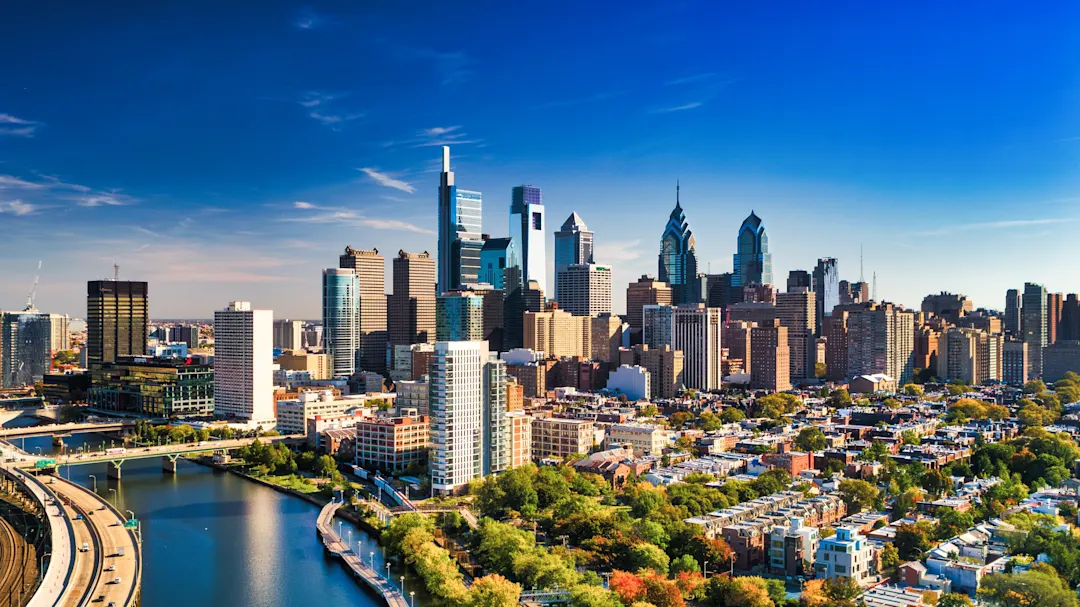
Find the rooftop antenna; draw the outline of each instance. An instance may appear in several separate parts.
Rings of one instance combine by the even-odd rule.
[[[118,264],[114,264],[114,281],[118,281],[118,276],[119,268]]]
[[[677,181],[677,189],[676,187],[677,193],[677,205],[679,205],[680,197],[680,184],[678,178]]]
[[[30,311],[34,309],[34,300],[36,296],[36,290],[39,282],[40,272],[42,265],[42,261],[39,260],[37,267],[37,271],[35,275],[31,290],[28,295],[27,303],[25,311]]]
[[[863,246],[864,245],[860,244],[860,273],[859,282],[864,282],[863,263]]]
[[[871,275],[873,276],[872,297],[872,301],[878,301],[877,290],[876,271]]]

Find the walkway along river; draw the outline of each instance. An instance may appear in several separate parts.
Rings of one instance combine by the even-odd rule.
[[[131,509],[143,524],[144,558],[142,604],[157,607],[262,605],[309,607],[313,605],[383,607],[385,603],[362,586],[338,561],[326,555],[314,530],[320,507],[233,475],[181,460],[176,476],[163,474],[158,459],[126,462],[122,482],[107,482],[104,464],[80,466],[62,470],[63,476],[92,489],[95,475],[98,492],[122,509]],[[392,567],[390,577],[396,586],[404,574],[406,591],[416,591],[416,606],[431,605],[422,583],[413,573]],[[362,530],[352,527],[351,543],[362,542],[362,554],[374,551],[375,570],[386,574],[382,548]],[[44,453],[54,451],[49,438],[25,439],[26,451],[34,453],[39,446]],[[99,444],[104,438],[96,434],[66,438],[70,450],[85,442]]]

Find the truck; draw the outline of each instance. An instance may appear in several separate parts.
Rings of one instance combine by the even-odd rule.
[[[126,453],[126,448],[111,448],[106,450],[106,455],[122,455]]]

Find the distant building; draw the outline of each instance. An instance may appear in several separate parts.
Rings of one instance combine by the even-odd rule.
[[[685,304],[673,308],[671,348],[684,352],[684,379],[686,387],[704,391],[719,390],[722,382],[721,368],[721,327],[720,310],[716,308],[709,308],[702,304]]]
[[[597,315],[591,319],[590,338],[592,348],[591,359],[595,361],[610,362],[617,360],[619,349],[629,340],[626,339],[629,328],[620,317],[610,314]]]
[[[125,356],[111,362],[92,363],[91,377],[92,385],[87,395],[87,402],[91,407],[121,413],[155,417],[176,418],[212,415],[215,410],[215,369],[209,365],[193,364],[187,359],[152,359],[144,357]]]
[[[392,346],[422,343],[434,343],[436,328],[436,262],[426,251],[422,253],[409,253],[401,249],[393,260],[393,293],[387,297],[388,344]]]
[[[284,350],[303,350],[303,321],[283,319],[281,320],[275,320],[273,326],[273,344],[275,349]]]
[[[1021,386],[1029,380],[1028,372],[1030,365],[1028,358],[1028,343],[1021,341],[1010,341],[1003,342],[1003,382],[1009,385]]]
[[[801,289],[813,290],[813,284],[811,274],[805,270],[791,270],[788,275],[786,287],[786,291],[794,291]]]
[[[517,258],[514,241],[508,238],[489,238],[483,241],[483,245],[480,254],[480,271],[478,279],[480,283],[490,284],[495,289],[503,291],[506,287],[506,270],[509,260]]]
[[[415,409],[421,415],[428,415],[430,403],[430,389],[429,382],[425,379],[420,379],[416,380],[400,380],[395,383],[396,389],[396,405],[399,410],[410,409]]]
[[[524,348],[541,351],[551,357],[579,357],[587,359],[591,356],[592,349],[591,338],[591,318],[575,316],[562,310],[557,309],[545,312],[526,312],[524,318]]]
[[[1028,374],[1030,378],[1038,378],[1042,376],[1042,358],[1043,350],[1048,344],[1048,317],[1046,289],[1041,285],[1026,282],[1022,298],[1022,329],[1023,341],[1028,344],[1029,369]]]
[[[853,377],[849,383],[849,389],[851,393],[866,394],[879,393],[895,393],[898,388],[897,381],[893,378],[885,374],[869,374]]]
[[[936,377],[942,381],[957,380],[973,385],[979,385],[1003,380],[1004,337],[972,329],[950,328],[939,336]]]
[[[339,268],[355,270],[357,277],[358,329],[360,338],[358,363],[363,371],[384,372],[386,367],[387,323],[387,302],[385,290],[385,264],[383,256],[379,255],[378,250],[359,250],[346,247],[344,254],[340,256]]]
[[[771,324],[751,328],[751,349],[750,384],[751,388],[768,390],[777,392],[791,389],[788,335],[788,329],[775,320]]]
[[[1080,341],[1059,339],[1057,342],[1043,349],[1043,380],[1048,384],[1061,380],[1068,371],[1080,373]]]
[[[301,391],[295,398],[283,398],[277,401],[277,430],[283,434],[302,434],[306,432],[308,422],[316,417],[331,418],[341,416],[351,411],[370,408],[368,404],[373,398],[364,396],[340,396],[330,389]]]
[[[480,192],[461,190],[456,187],[454,174],[450,169],[450,146],[442,146],[442,166],[438,196],[438,293],[477,283],[480,269],[480,257],[483,246],[482,236],[482,196]]]
[[[819,335],[824,327],[825,317],[831,316],[835,307],[840,304],[840,284],[837,258],[819,258],[813,273],[813,282],[812,289],[815,293],[815,301],[816,315],[815,325]]]
[[[532,456],[535,461],[548,457],[563,458],[570,455],[579,454],[587,454],[592,447],[595,431],[594,422],[587,420],[552,418],[538,418],[533,420],[531,428],[532,436]]]
[[[1021,314],[1022,302],[1020,291],[1016,289],[1009,289],[1006,295],[1004,329],[1007,336],[1020,338],[1022,334],[1021,327],[1021,322],[1022,318]]]
[[[1058,332],[1062,317],[1064,300],[1062,293],[1047,293],[1047,345],[1053,345],[1058,339]]]
[[[641,343],[653,348],[657,348],[675,343],[673,332],[675,307],[667,304],[645,305],[642,311],[642,326]]]
[[[0,387],[9,388],[32,386],[50,372],[56,352],[69,346],[68,321],[68,315],[41,313],[29,306],[26,310],[19,312],[8,312],[0,314]]]
[[[560,308],[578,316],[591,316],[611,313],[612,272],[610,266],[593,264],[570,264],[556,274],[557,285],[556,298]]]
[[[361,370],[360,361],[361,342],[360,327],[359,276],[355,270],[332,268],[323,271],[322,289],[323,319],[323,351],[333,359],[333,377],[348,377]]]
[[[509,468],[517,468],[530,462],[532,458],[532,417],[519,410],[510,409],[506,416],[510,422],[510,451]]]
[[[560,273],[566,270],[570,265],[589,264],[594,264],[593,245],[594,247],[594,235],[576,212],[573,212],[562,225],[560,230],[554,233],[555,263],[555,290],[556,294],[560,293]],[[563,301],[557,296],[557,300],[563,305]]]
[[[358,421],[355,426],[356,438],[356,465],[369,469],[393,472],[403,472],[411,465],[423,463],[427,456],[430,423],[427,416],[416,417],[402,416],[390,418],[369,418]]]
[[[627,312],[626,318],[631,330],[631,344],[642,343],[643,319],[643,307],[651,305],[672,305],[672,292],[669,286],[665,283],[647,275],[643,275],[639,280],[629,285],[626,292]]]
[[[674,398],[680,393],[684,386],[684,356],[682,351],[674,350],[669,346],[665,345],[659,348],[651,348],[647,345],[641,344],[620,352],[620,365],[643,366],[650,374],[650,391],[647,397],[669,399]]]
[[[148,301],[148,284],[144,282],[103,280],[88,282],[87,303],[87,337],[86,346],[88,363],[113,361],[120,356],[145,356],[147,352],[147,341],[149,320]]]
[[[454,290],[447,292],[437,298],[436,303],[436,340],[441,341],[479,341],[483,339],[483,297],[475,292]]]
[[[282,370],[307,372],[311,380],[324,380],[331,379],[333,375],[333,361],[331,356],[327,354],[314,354],[300,350],[287,351],[278,356],[275,361]]]
[[[734,256],[734,270],[732,280],[733,286],[742,287],[754,284],[773,284],[771,257],[769,251],[768,238],[763,224],[760,218],[752,211],[739,228],[736,252]]]
[[[632,450],[635,457],[652,456],[660,456],[668,443],[668,431],[663,427],[658,425],[644,424],[613,424],[605,430],[605,448],[610,449],[619,446],[628,445]]]
[[[650,373],[644,367],[636,366],[621,365],[609,374],[607,384],[607,389],[625,395],[628,400],[635,401],[649,398],[651,391],[651,382]]]
[[[914,314],[888,303],[851,313],[848,319],[848,347],[847,376],[881,373],[899,379],[901,384],[909,382],[913,379],[914,365]]]
[[[524,285],[534,280],[541,289],[546,289],[548,285],[546,269],[547,265],[546,246],[546,213],[540,188],[532,185],[523,185],[513,187],[510,214],[510,237],[519,258],[514,260]]]
[[[815,292],[802,288],[794,292],[778,293],[776,300],[776,313],[781,326],[786,327],[789,352],[789,378],[793,383],[803,382],[815,378],[815,365],[816,343],[813,336],[817,333],[815,316],[817,308]]]
[[[679,200],[679,189],[677,185],[676,204],[670,215],[662,236],[658,267],[658,279],[672,287],[672,304],[697,303],[701,296],[693,286],[698,273],[698,264],[695,240]]]
[[[921,307],[922,312],[941,317],[955,324],[960,318],[972,312],[973,308],[972,301],[965,296],[944,292],[924,296]]]
[[[272,422],[275,417],[273,395],[272,310],[253,310],[249,302],[232,302],[225,309],[216,311],[214,320],[215,342],[214,371],[214,413],[258,423]]]

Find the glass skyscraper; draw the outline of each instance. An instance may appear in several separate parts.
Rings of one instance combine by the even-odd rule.
[[[761,219],[752,211],[742,224],[739,230],[737,241],[737,251],[734,256],[734,270],[732,278],[732,285],[736,287],[742,287],[753,284],[773,284],[771,261],[768,245],[768,238]]]
[[[834,307],[840,304],[840,285],[837,258],[820,258],[813,272],[813,290],[816,295],[816,327],[819,334],[823,331],[824,318],[832,315]]]
[[[334,268],[323,271],[323,351],[331,357],[334,377],[349,377],[359,369],[360,339],[360,317],[359,278],[356,270]]]
[[[589,231],[582,219],[577,213],[573,212],[554,235],[554,244],[555,294],[559,293],[558,285],[561,272],[565,272],[570,265],[585,264],[593,264],[593,232]]]
[[[676,205],[670,215],[662,237],[658,266],[659,279],[671,286],[673,304],[696,303],[700,295],[700,287],[696,288],[694,286],[697,275],[697,261],[695,240],[679,201],[679,189],[677,185]]]
[[[547,289],[546,266],[545,225],[545,209],[540,188],[529,185],[513,187],[510,220],[510,237],[516,250],[523,283],[527,285],[530,281],[536,281],[541,289]]]
[[[448,146],[443,146],[442,170],[440,178],[438,210],[439,214],[438,237],[438,292],[444,292],[465,285],[476,284],[480,266],[480,251],[483,246],[482,233],[482,194],[478,192],[458,189],[455,184],[454,174],[450,169],[450,151]]]
[[[479,282],[490,284],[494,289],[502,290],[506,289],[506,271],[508,260],[516,258],[513,252],[513,240],[509,238],[490,238],[484,241],[480,256],[480,267]]]

